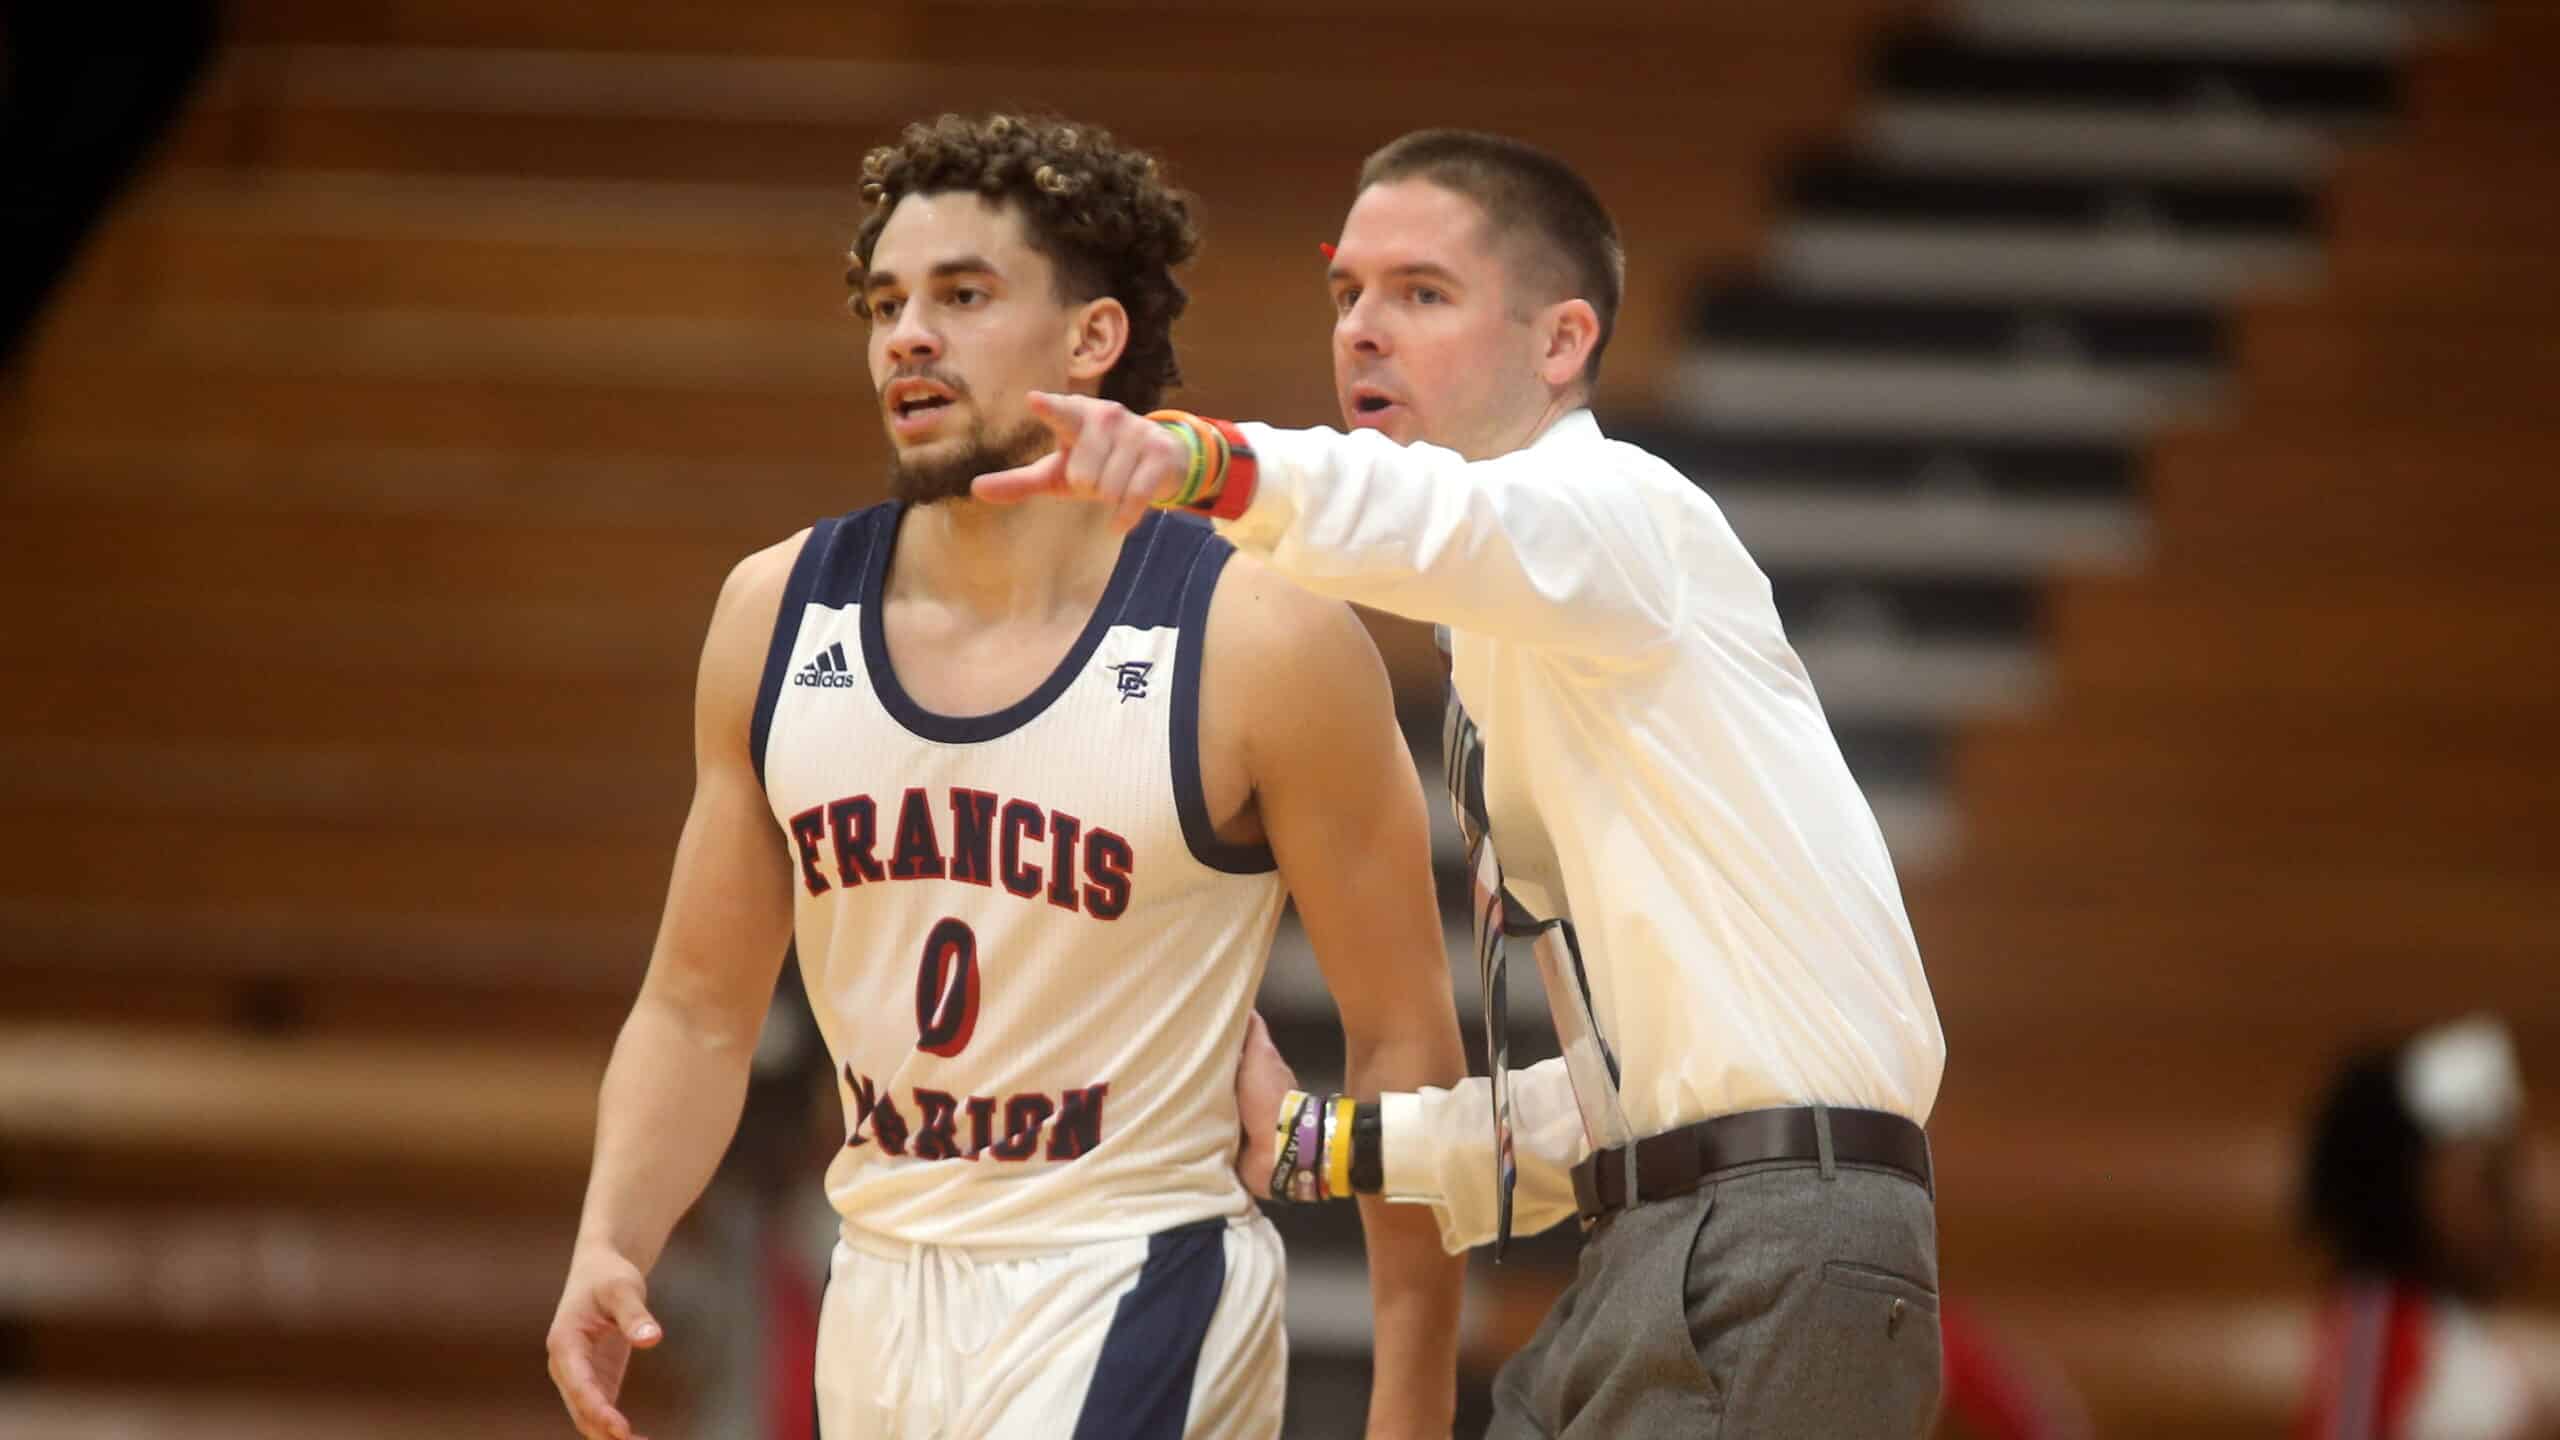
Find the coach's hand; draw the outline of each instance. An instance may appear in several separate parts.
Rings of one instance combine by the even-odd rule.
[[[651,1348],[662,1339],[662,1331],[645,1306],[646,1281],[638,1267],[622,1255],[606,1248],[581,1249],[574,1258],[561,1300],[547,1337],[549,1370],[578,1431],[587,1440],[641,1440],[616,1404],[632,1350]]]
[[[1289,1091],[1298,1088],[1294,1072],[1271,1039],[1268,1029],[1258,1011],[1249,1012],[1249,1023],[1235,1081],[1241,1136],[1241,1143],[1236,1166],[1238,1177],[1254,1197],[1270,1199],[1269,1184],[1278,1154],[1276,1130],[1279,1106]]]
[[[1006,505],[1046,494],[1088,500],[1114,507],[1116,527],[1124,533],[1136,526],[1152,502],[1177,493],[1189,470],[1190,448],[1162,425],[1113,402],[1079,395],[1032,392],[1028,398],[1032,412],[1055,436],[1056,450],[1029,465],[977,477],[971,490],[975,499]]]

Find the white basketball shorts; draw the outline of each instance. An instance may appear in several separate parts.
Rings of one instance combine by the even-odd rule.
[[[1259,1214],[1205,1220],[1156,1234],[1053,1251],[992,1253],[934,1246],[907,1247],[848,1231],[835,1250],[817,1338],[816,1395],[822,1440],[1271,1440],[1280,1433],[1286,1360],[1283,1252],[1278,1232]]]

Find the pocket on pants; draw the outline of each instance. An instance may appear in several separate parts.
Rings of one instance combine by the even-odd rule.
[[[1683,1372],[1711,1407],[1721,1410],[1726,1386],[1707,1350],[1707,1337],[1702,1335],[1693,1317],[1713,1304],[1700,1290],[1694,1258],[1703,1246],[1707,1227],[1713,1223],[1716,1209],[1714,1186],[1701,1189],[1701,1209],[1694,1222],[1675,1226],[1676,1247],[1667,1247],[1659,1262],[1670,1280],[1671,1311],[1665,1333],[1675,1338],[1687,1365]]]
[[[1835,1261],[1824,1264],[1823,1285],[1866,1292],[1901,1300],[1931,1316],[1937,1315],[1939,1302],[1936,1292],[1924,1284],[1880,1267],[1845,1261]]]
[[[1925,1435],[1935,1416],[1942,1384],[1938,1294],[1927,1285],[1893,1271],[1856,1262],[1834,1261],[1824,1264],[1813,1308],[1812,1334],[1804,1339],[1824,1352],[1824,1369],[1850,1383],[1833,1386],[1815,1402],[1827,1433],[1846,1436],[1915,1437]]]

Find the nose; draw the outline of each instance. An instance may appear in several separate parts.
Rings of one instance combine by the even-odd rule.
[[[900,310],[887,338],[886,349],[888,360],[901,368],[936,360],[942,354],[938,334],[925,324],[920,313],[923,307],[911,304]]]
[[[1379,303],[1366,291],[1339,314],[1334,332],[1336,344],[1347,353],[1366,357],[1383,358],[1391,352],[1389,337],[1380,322]]]

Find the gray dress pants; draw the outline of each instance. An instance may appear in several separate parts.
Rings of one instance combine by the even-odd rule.
[[[1637,1440],[1641,1437],[1822,1437],[1826,1440],[1910,1440],[1928,1433],[1941,1387],[1934,1207],[1926,1190],[1896,1173],[1842,1166],[1827,1177],[1810,1162],[1775,1162],[1728,1172],[1695,1192],[1620,1212],[1587,1236],[1576,1276],[1529,1343],[1497,1374],[1489,1440]]]

